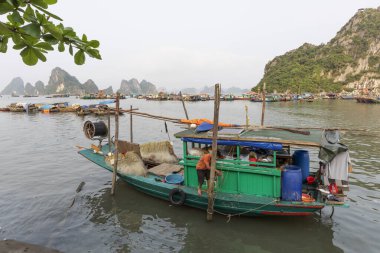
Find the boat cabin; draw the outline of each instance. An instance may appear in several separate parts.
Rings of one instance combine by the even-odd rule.
[[[276,198],[281,198],[282,176],[282,172],[285,165],[292,165],[293,151],[307,147],[318,148],[322,148],[325,131],[317,129],[306,130],[269,129],[252,129],[248,130],[240,129],[226,128],[218,131],[217,150],[218,156],[216,164],[216,169],[222,171],[222,176],[216,176],[215,191],[218,192]],[[189,187],[197,187],[198,183],[196,165],[202,154],[202,149],[209,147],[211,149],[212,141],[212,131],[198,132],[194,129],[190,129],[177,133],[174,137],[181,138],[183,145],[183,159],[179,162],[184,168],[184,184]],[[307,160],[306,168],[308,176],[310,165],[309,160]],[[204,183],[203,188],[207,189],[207,184]],[[315,168],[314,175],[318,168]],[[303,181],[305,184],[305,177]]]
[[[220,192],[239,194],[244,194],[271,197],[280,197],[281,191],[281,170],[276,168],[276,153],[282,150],[282,145],[268,143],[230,140],[219,140],[218,147],[219,158],[217,158],[217,169],[223,172],[222,176],[218,176],[215,185],[215,191]],[[211,147],[212,139],[188,138],[183,138],[183,159],[181,162],[184,168],[184,185],[197,188],[198,184],[196,165],[202,154],[195,154],[194,150],[198,151],[203,148]],[[256,153],[262,151],[266,152],[265,159],[259,159],[264,161],[259,161],[255,162],[249,161],[249,154]],[[207,188],[206,182],[203,187]]]

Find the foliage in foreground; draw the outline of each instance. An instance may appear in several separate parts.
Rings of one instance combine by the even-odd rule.
[[[14,43],[13,49],[20,50],[20,54],[24,63],[31,66],[36,64],[39,60],[45,62],[48,51],[53,51],[55,46],[59,52],[63,52],[68,48],[70,55],[74,56],[74,62],[79,65],[85,64],[86,55],[98,59],[102,59],[98,49],[100,43],[96,40],[89,40],[84,33],[80,38],[71,27],[66,27],[61,23],[57,24],[52,21],[64,21],[60,18],[47,10],[49,6],[55,4],[58,0],[0,0],[0,52],[6,54],[10,40]]]

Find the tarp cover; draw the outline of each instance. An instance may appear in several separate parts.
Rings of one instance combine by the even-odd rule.
[[[257,148],[271,150],[277,151],[282,150],[282,144],[278,143],[258,142],[250,141],[246,141],[226,140],[217,140],[217,145],[237,146],[237,145]],[[203,144],[212,144],[212,140],[211,139],[191,138],[182,138],[182,141],[187,142],[191,142]]]
[[[46,104],[42,106],[39,108],[43,110],[48,110],[52,108],[53,106],[49,104]]]
[[[107,104],[111,104],[116,102],[116,100],[107,100],[99,102],[99,104],[103,105]]]
[[[318,158],[328,163],[334,159],[334,157],[340,153],[345,152],[349,149],[348,148],[347,146],[339,142],[340,140],[339,132],[334,130],[326,130],[322,135],[321,146]]]

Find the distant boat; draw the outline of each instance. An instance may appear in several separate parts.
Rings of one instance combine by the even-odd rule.
[[[379,98],[365,97],[357,97],[356,99],[358,103],[374,104],[379,104],[380,102]]]
[[[352,100],[356,98],[352,95],[343,95],[339,97],[342,99],[345,100]]]

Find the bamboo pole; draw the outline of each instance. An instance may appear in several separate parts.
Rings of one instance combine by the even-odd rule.
[[[133,126],[132,117],[132,113],[130,113],[130,142],[133,143]],[[132,112],[132,104],[130,107],[130,111]]]
[[[264,120],[265,112],[266,98],[266,94],[265,93],[266,89],[266,85],[265,81],[263,85],[262,98],[262,109],[261,122],[261,126],[264,126]]]
[[[183,98],[181,90],[179,93],[180,97],[180,99],[181,99],[185,114],[187,121],[189,118],[185,104]]]
[[[214,112],[213,128],[212,147],[211,169],[210,172],[210,181],[208,185],[208,198],[207,219],[209,221],[211,221],[213,217],[214,207],[214,183],[216,168],[217,143],[218,131],[219,116],[220,96],[220,84],[216,84],[215,87],[215,91]]]
[[[249,106],[245,105],[245,112],[246,116],[245,114],[246,118],[246,130],[249,126],[249,122],[248,111],[248,107]]]
[[[111,126],[110,113],[110,109],[108,106],[108,113],[107,117],[108,123],[108,141],[109,151],[108,151],[110,154],[111,150]]]
[[[117,91],[116,99],[116,103],[115,120],[115,143],[114,166],[113,171],[112,184],[111,195],[114,195],[115,193],[115,188],[117,171],[118,159],[118,149],[119,131],[119,101],[120,95]]]

